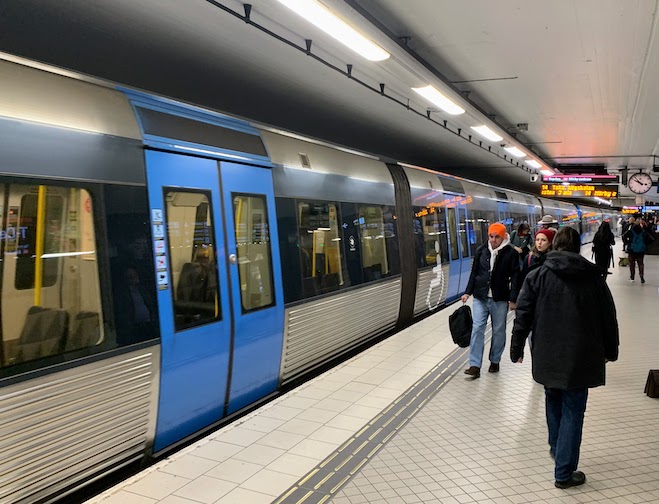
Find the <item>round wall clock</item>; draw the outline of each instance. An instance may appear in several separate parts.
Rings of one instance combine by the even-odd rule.
[[[629,177],[628,184],[629,189],[636,194],[643,194],[647,192],[651,189],[653,183],[650,175],[646,173],[635,173]]]

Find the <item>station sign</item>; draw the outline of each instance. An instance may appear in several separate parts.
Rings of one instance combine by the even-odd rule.
[[[621,210],[622,215],[623,214],[633,214],[640,213],[642,209],[642,207],[638,206],[624,206]]]
[[[609,199],[617,197],[619,191],[609,186],[601,185],[565,183],[555,184],[546,184],[542,183],[541,188],[540,195],[548,197],[573,198],[596,197]]]
[[[591,184],[615,184],[619,183],[619,179],[618,175],[600,174],[585,174],[579,175],[557,174],[548,176],[542,175],[542,183],[571,183],[584,184],[582,183]]]

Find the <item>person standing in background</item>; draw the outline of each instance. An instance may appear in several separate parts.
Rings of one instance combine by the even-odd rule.
[[[592,249],[595,262],[602,269],[605,280],[609,276],[608,268],[612,262],[613,254],[613,245],[615,245],[615,239],[608,221],[603,221],[593,239]]]

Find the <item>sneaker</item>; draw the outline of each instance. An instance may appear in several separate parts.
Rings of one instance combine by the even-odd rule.
[[[565,489],[584,484],[586,481],[586,477],[584,473],[580,471],[574,471],[569,479],[565,480],[555,480],[555,487],[562,489]]]
[[[633,282],[634,282],[634,277],[632,276],[630,276],[630,281]]]
[[[475,379],[480,377],[480,368],[475,366],[470,367],[464,371],[464,375],[465,374],[472,376]]]
[[[488,372],[493,373],[498,373],[500,365],[497,363],[491,363],[489,367]]]
[[[644,284],[645,282],[643,275],[642,277],[641,275],[640,280],[641,278],[641,283]]]

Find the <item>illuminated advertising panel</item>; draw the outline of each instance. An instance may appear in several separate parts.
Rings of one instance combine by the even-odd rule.
[[[546,184],[542,183],[541,188],[540,195],[547,197],[573,198],[596,197],[609,199],[617,197],[618,192],[617,189],[610,186],[586,184],[569,183],[553,184]]]

